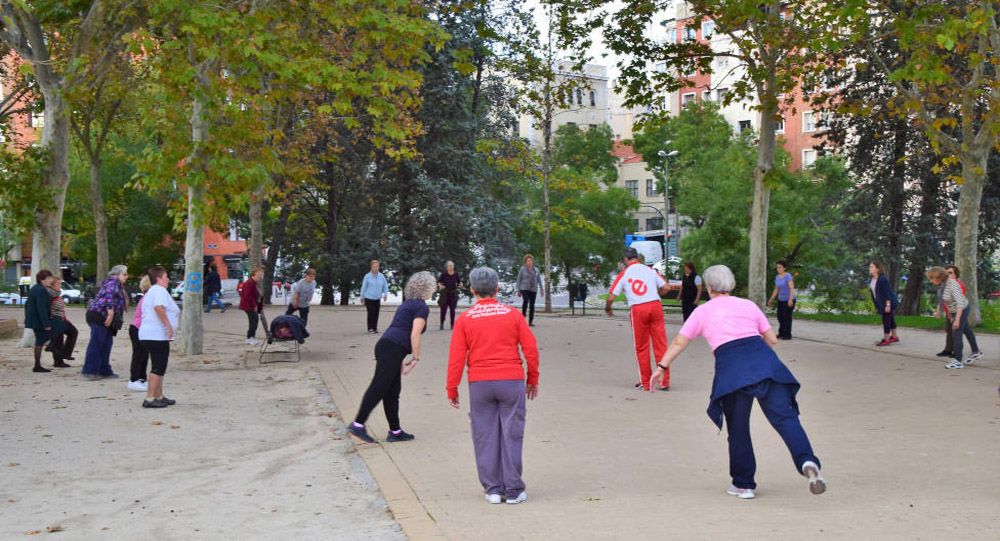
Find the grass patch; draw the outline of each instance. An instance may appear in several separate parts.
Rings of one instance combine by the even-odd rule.
[[[825,313],[810,313],[796,312],[793,318],[797,319],[826,322],[881,326],[881,317],[875,314]],[[897,326],[933,330],[943,330],[944,324],[943,320],[927,316],[902,316],[896,315]],[[1000,320],[985,320],[974,329],[978,333],[1000,334]]]

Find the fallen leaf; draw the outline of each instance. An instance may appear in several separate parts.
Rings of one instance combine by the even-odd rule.
[[[336,412],[332,411],[327,411],[322,414],[330,418],[336,416]]]
[[[20,465],[21,464],[14,462],[12,462],[7,465],[9,467],[15,467]]]
[[[33,536],[37,535],[41,533],[39,530],[31,530],[25,532],[25,535],[29,536]]]
[[[52,525],[54,526],[49,526],[46,528],[47,532],[52,533],[64,531],[64,527],[60,525]]]
[[[181,427],[178,425],[170,425],[170,428],[173,429],[178,429]]]
[[[162,425],[163,424],[161,421],[155,420],[151,422],[151,425],[156,426]]]

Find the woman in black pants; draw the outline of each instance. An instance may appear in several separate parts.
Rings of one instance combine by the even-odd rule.
[[[526,254],[523,258],[523,265],[520,269],[517,278],[517,282],[518,296],[522,297],[523,301],[522,306],[522,314],[528,319],[529,325],[533,326],[533,321],[535,309],[535,302],[538,294],[542,294],[541,274],[534,265],[534,257],[530,254]]]
[[[900,341],[897,335],[894,313],[898,303],[898,298],[885,274],[881,264],[874,261],[870,263],[869,270],[871,276],[870,287],[873,302],[876,310],[882,317],[884,335],[882,341],[878,342],[876,346],[887,346]]]
[[[401,429],[399,417],[399,398],[401,390],[401,377],[411,372],[420,359],[420,338],[426,327],[429,310],[426,302],[433,294],[437,286],[437,281],[431,272],[421,271],[410,277],[404,291],[405,300],[397,310],[392,322],[375,346],[376,366],[374,376],[364,396],[356,418],[348,427],[349,433],[364,442],[371,443],[375,441],[368,433],[365,424],[372,411],[381,400],[389,426],[387,442],[407,441],[415,438]],[[403,365],[404,358],[412,354],[411,360]]]
[[[133,391],[144,392],[148,391],[147,378],[147,370],[149,362],[149,353],[145,348],[139,338],[139,328],[141,324],[143,300],[141,297],[136,305],[135,315],[129,327],[129,336],[132,348],[132,353],[130,367],[130,378],[127,388]],[[139,285],[141,293],[145,296],[151,285],[148,274],[143,275]]]

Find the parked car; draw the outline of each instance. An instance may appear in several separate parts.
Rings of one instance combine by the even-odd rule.
[[[73,285],[64,282],[61,286],[61,295],[62,299],[65,304],[75,304],[84,302],[83,294],[80,289]]]
[[[185,285],[184,281],[177,281],[174,285],[170,292],[172,297],[176,300],[180,300],[185,290]]]

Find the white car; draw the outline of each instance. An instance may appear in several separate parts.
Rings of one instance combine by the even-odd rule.
[[[83,302],[82,292],[73,286],[63,283],[61,285],[61,298],[65,304],[74,304]]]

